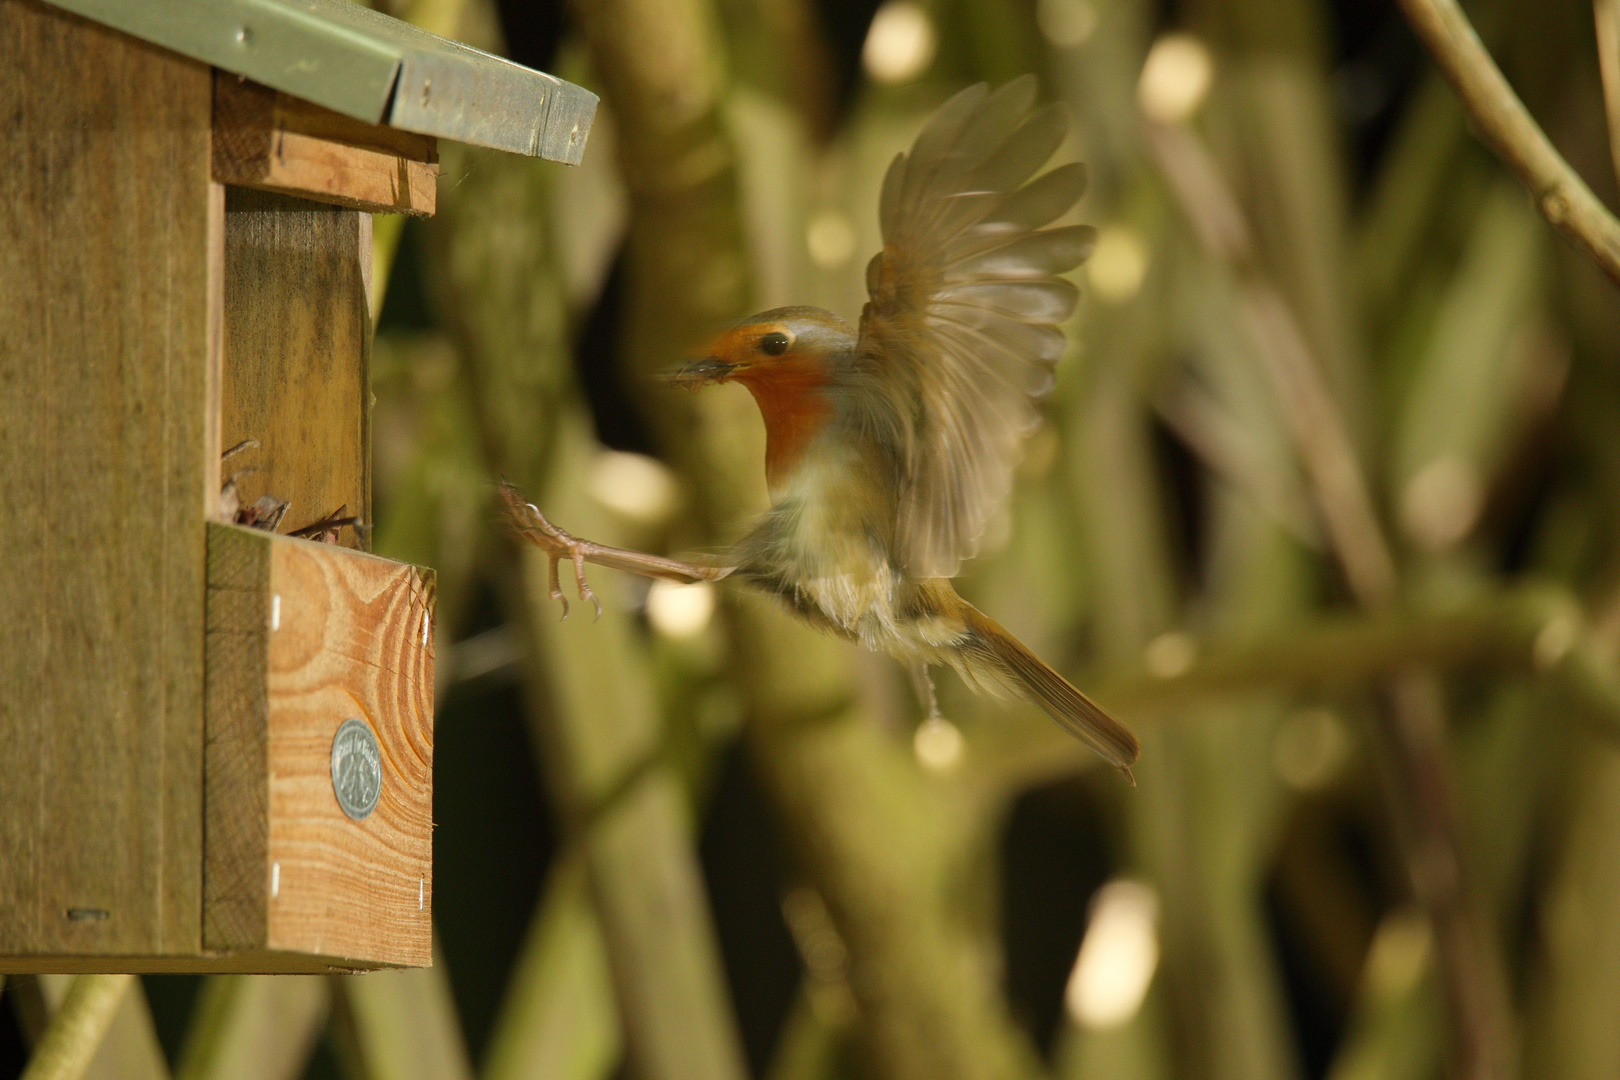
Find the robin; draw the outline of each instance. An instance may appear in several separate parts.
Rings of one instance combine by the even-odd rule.
[[[1077,289],[1058,275],[1079,266],[1093,247],[1094,229],[1050,224],[1076,204],[1086,185],[1084,166],[1065,163],[1031,179],[1056,151],[1068,128],[1059,106],[1035,107],[1035,79],[1027,75],[991,93],[983,84],[959,92],[929,119],[910,150],[897,156],[885,174],[879,210],[883,247],[866,268],[869,296],[858,331],[832,312],[812,307],[782,307],[751,317],[719,335],[707,354],[670,374],[671,383],[694,390],[713,383],[739,382],[753,394],[764,419],[770,510],[711,567],[595,544],[557,528],[507,484],[501,488],[516,530],[551,556],[551,596],[566,603],[558,581],[558,560],[572,561],[580,597],[595,602],[583,575],[586,562],[683,582],[731,578],[778,597],[796,614],[820,629],[896,657],[909,667],[932,716],[938,715],[928,669],[947,664],[977,689],[1003,688],[1029,699],[1128,778],[1140,746],[1132,734],[993,620],[958,595],[950,580],[976,549],[988,518],[1007,494],[1023,439],[1040,421],[1035,403],[1050,391],[1066,339],[1060,326],[1077,304]]]

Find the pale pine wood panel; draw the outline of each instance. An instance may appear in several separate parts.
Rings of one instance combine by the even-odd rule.
[[[225,467],[231,471],[253,467],[239,482],[247,503],[267,493],[292,504],[280,527],[284,533],[312,523],[344,507],[370,521],[370,493],[366,463],[369,452],[369,323],[364,276],[370,246],[361,247],[360,212],[284,195],[233,187],[226,191],[221,441],[227,448],[252,437],[260,445],[232,457]],[[341,543],[356,547],[355,532],[344,529]]]
[[[432,866],[432,572],[348,550],[224,525],[211,525],[210,532],[207,945],[211,949],[322,956],[350,966],[425,965],[431,958]],[[380,743],[383,781],[377,808],[361,822],[346,818],[332,793],[330,749],[339,724],[351,717],[365,720]]]
[[[280,894],[270,905],[268,947],[419,965],[431,964],[432,863],[432,574],[414,567],[309,543],[282,540],[272,549],[271,590],[281,596],[281,629],[271,636],[267,679],[270,699],[270,859],[280,865]],[[361,822],[348,819],[335,801],[330,776],[330,748],[338,725],[351,716],[368,722],[382,753],[383,785],[376,809]]]
[[[211,75],[207,68],[29,0],[0,2],[0,296],[0,697],[0,954],[195,952],[200,944],[204,515],[216,469],[208,459],[210,201],[209,138]],[[106,916],[70,919],[70,909]]]

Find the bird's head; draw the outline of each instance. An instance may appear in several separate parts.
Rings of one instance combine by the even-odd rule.
[[[828,311],[807,307],[793,307],[770,310],[737,324],[712,340],[704,357],[690,362],[666,376],[671,383],[694,391],[708,384],[738,381],[755,391],[800,386],[806,389],[825,384],[840,363],[846,362],[853,350],[855,338],[848,324]]]
[[[784,484],[835,410],[830,391],[854,355],[856,337],[848,325],[830,312],[810,307],[778,308],[748,319],[719,335],[710,345],[707,356],[689,363],[667,376],[672,383],[694,390],[712,383],[737,382],[747,386],[759,406],[766,431],[766,475],[773,494]]]

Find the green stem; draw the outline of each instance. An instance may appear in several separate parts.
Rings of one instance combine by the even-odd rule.
[[[22,1080],[77,1080],[84,1075],[133,979],[131,974],[85,974],[76,977],[60,1007],[51,1018],[22,1076]]]
[[[1545,218],[1578,248],[1588,254],[1612,280],[1620,284],[1620,225],[1553,145],[1520,100],[1480,40],[1471,23],[1453,0],[1400,0],[1406,17],[1466,106],[1481,137],[1528,188]]]

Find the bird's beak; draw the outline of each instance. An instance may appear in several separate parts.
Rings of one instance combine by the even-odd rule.
[[[674,385],[693,391],[712,383],[723,382],[737,369],[737,365],[731,364],[712,355],[689,363],[664,375],[666,380]]]

